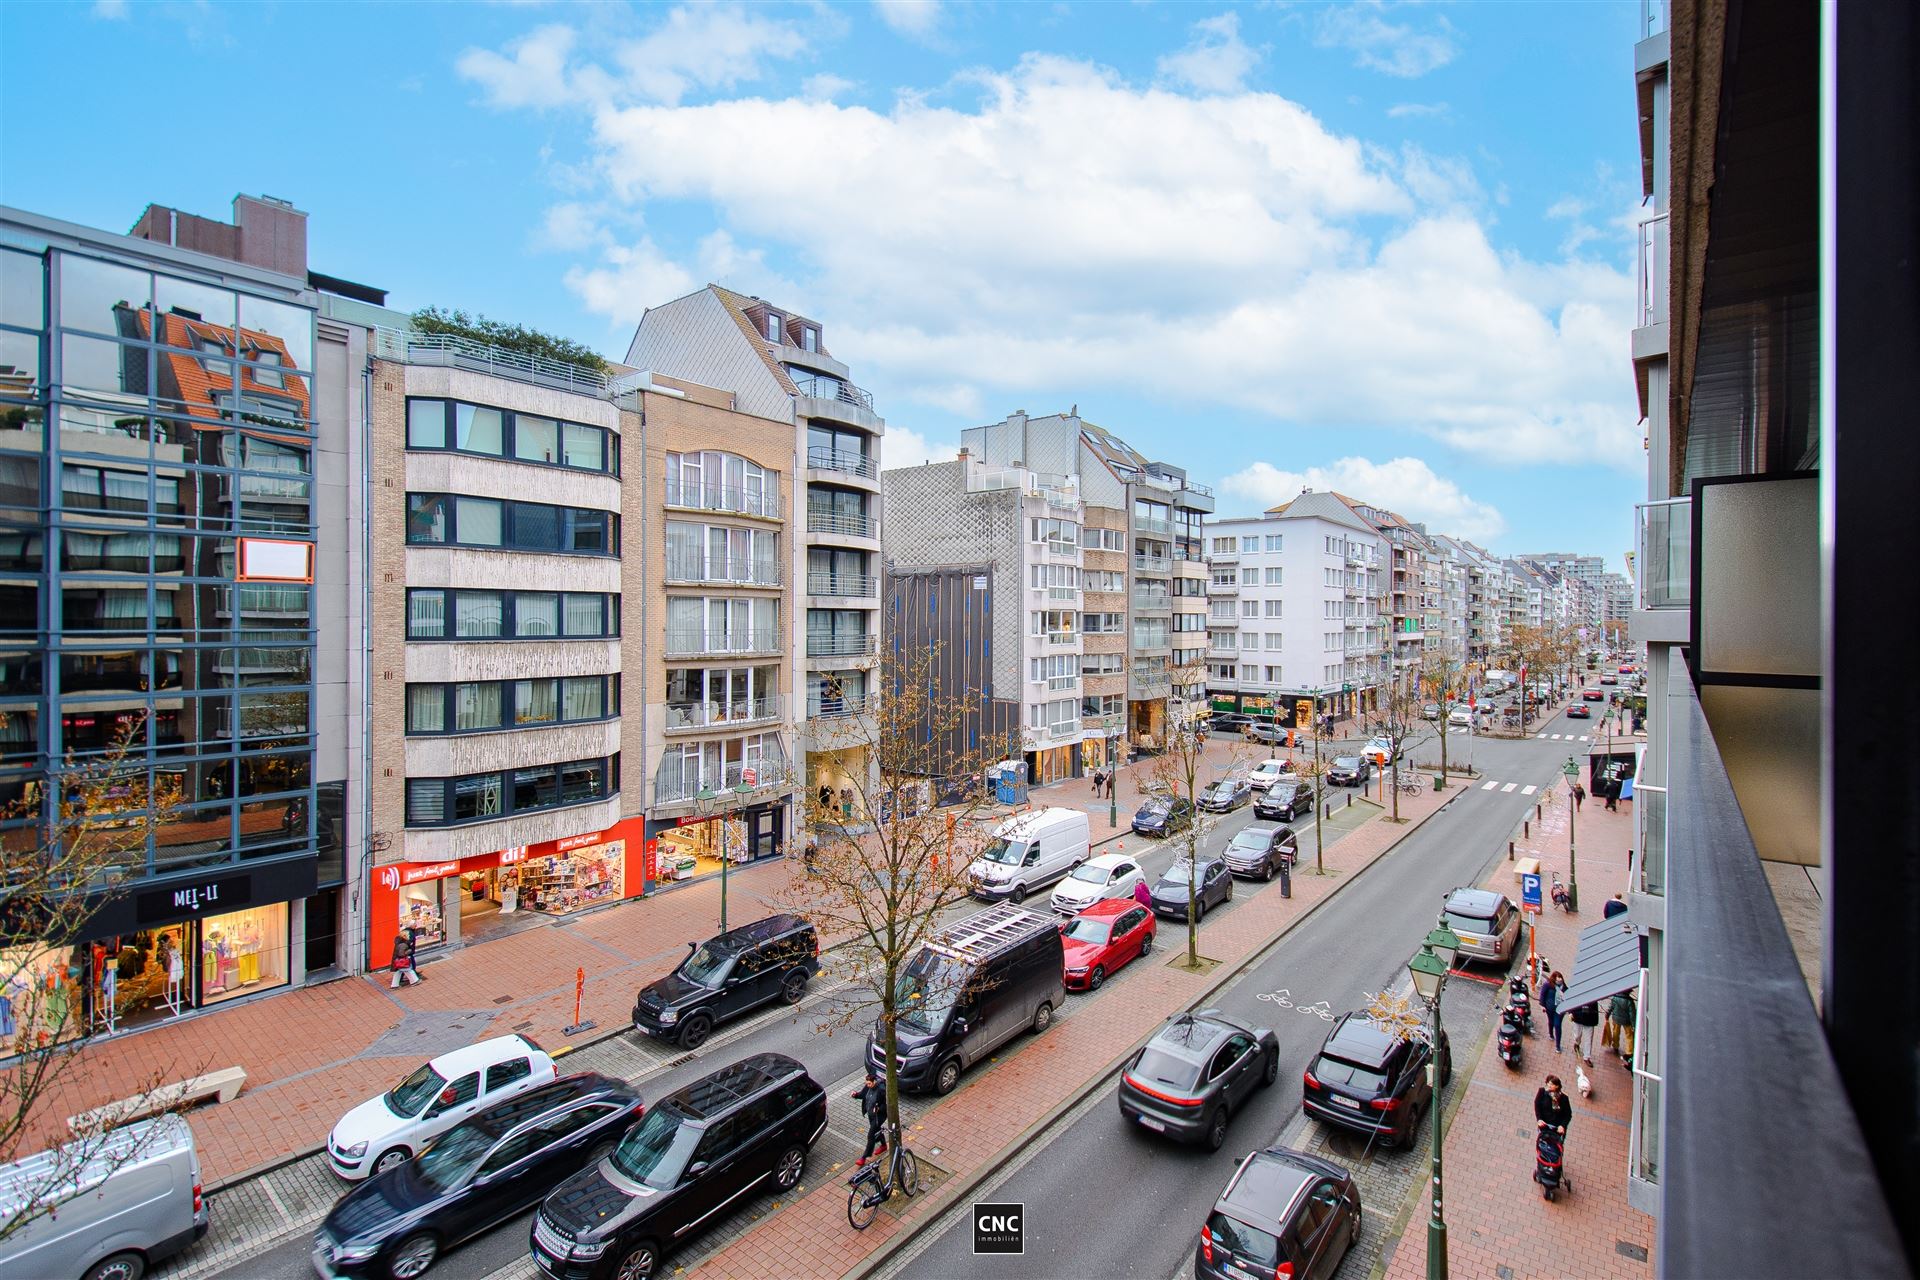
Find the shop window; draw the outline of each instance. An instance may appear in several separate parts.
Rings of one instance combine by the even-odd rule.
[[[210,1004],[288,983],[288,905],[282,903],[211,918],[200,922],[199,973],[201,1004]]]

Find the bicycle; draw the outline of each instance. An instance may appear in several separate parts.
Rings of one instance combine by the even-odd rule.
[[[902,1141],[898,1126],[889,1125],[887,1135],[887,1158],[883,1166],[878,1164],[862,1169],[851,1178],[847,1209],[848,1220],[855,1230],[863,1230],[873,1222],[880,1205],[892,1197],[897,1186],[908,1198],[917,1194],[921,1188],[917,1160]]]
[[[1412,779],[1401,779],[1396,786],[1396,790],[1403,794],[1414,795],[1420,794],[1426,789],[1420,781]]]

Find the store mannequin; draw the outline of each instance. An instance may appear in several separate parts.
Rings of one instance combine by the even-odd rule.
[[[165,983],[163,1001],[176,1017],[181,1011],[181,992],[184,974],[183,959],[174,942],[173,936],[169,933],[161,935],[157,951],[157,961],[164,974]]]
[[[117,958],[107,957],[102,950],[99,955],[98,1004],[96,1008],[96,1021],[103,1025],[107,1034],[113,1034],[117,1029],[117,994],[118,970]]]

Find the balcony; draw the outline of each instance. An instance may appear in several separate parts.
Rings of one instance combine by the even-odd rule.
[[[1045,633],[1046,643],[1050,646],[1069,646],[1080,642],[1082,633],[1076,631],[1070,632],[1053,631]]]
[[[1044,602],[1057,605],[1067,605],[1078,609],[1082,601],[1082,591],[1078,587],[1050,586],[1043,588],[1031,588],[1031,598],[1037,603]]]
[[[1665,213],[1644,220],[1639,227],[1636,273],[1638,301],[1632,345],[1634,360],[1665,356],[1668,350],[1669,218]]]
[[[1636,606],[1639,610],[1688,609],[1691,604],[1692,548],[1691,541],[1692,525],[1691,498],[1681,498],[1637,505]]]
[[[724,654],[733,655],[771,654],[783,651],[785,644],[777,628],[718,633],[696,629],[667,631],[665,641],[665,656],[670,659]]]
[[[1228,564],[1237,563],[1240,558],[1240,552],[1236,549],[1216,550],[1203,557],[1208,564]]]
[[[1136,515],[1132,519],[1131,524],[1132,530],[1137,534],[1171,538],[1173,532],[1173,523],[1171,519]]]
[[[820,419],[845,425],[876,434],[884,430],[884,421],[874,412],[871,394],[862,388],[832,377],[790,373],[799,393],[796,405],[797,414],[804,419]]]
[[[371,355],[415,365],[451,367],[602,399],[609,395],[609,377],[601,371],[515,351],[451,334],[433,334],[378,328],[374,330]]]
[[[807,575],[806,588],[809,595],[818,597],[877,598],[878,579],[874,575],[835,573],[830,571],[810,570]]]
[[[872,698],[866,694],[847,694],[832,696],[814,693],[809,695],[807,707],[808,720],[835,720],[852,718],[864,714],[872,708]]]
[[[1240,586],[1235,582],[1208,581],[1206,594],[1210,597],[1229,597],[1237,595]]]
[[[871,481],[877,478],[878,468],[874,460],[863,454],[821,446],[810,446],[807,453],[807,465],[810,470],[851,476]]]
[[[1172,570],[1171,557],[1163,556],[1135,554],[1132,558],[1132,565],[1135,572],[1162,574],[1170,574]]]
[[[751,699],[717,700],[689,703],[666,703],[666,732],[711,728],[718,726],[736,727],[777,721],[781,718],[782,699],[777,695],[769,695]]]
[[[1084,732],[1080,721],[1076,719],[1043,726],[1027,726],[1024,731],[1024,736],[1028,744],[1055,744],[1071,740],[1078,740]]]
[[[806,640],[805,657],[812,658],[865,657],[873,655],[876,651],[877,639],[871,635],[847,636],[815,635],[810,633]]]
[[[665,504],[668,508],[719,512],[775,519],[781,516],[780,496],[777,490],[767,491],[731,486],[684,482],[677,484],[669,483],[665,489]]]
[[[681,768],[677,757],[664,760],[654,780],[654,803],[662,805],[694,801],[702,790],[712,791],[718,800],[732,801],[734,789],[745,783],[750,792],[761,792],[782,787],[791,781],[791,767],[782,757],[763,757],[704,768]],[[738,807],[729,803],[724,808]]]
[[[831,400],[853,405],[871,414],[874,410],[872,393],[853,384],[837,378],[789,373],[801,395],[816,399]]]
[[[1133,608],[1137,612],[1168,613],[1172,611],[1173,600],[1170,594],[1154,592],[1144,592],[1136,590],[1132,595]]]
[[[880,537],[878,521],[872,517],[862,514],[839,513],[817,510],[808,510],[806,530],[811,535],[838,536],[874,540]]]
[[[1080,544],[1058,539],[1047,539],[1039,544],[1048,559],[1079,563],[1081,551]]]
[[[665,569],[665,580],[670,584],[701,584],[764,587],[778,587],[782,581],[780,562],[773,559],[711,565],[702,556],[668,554]]]
[[[1077,691],[1080,686],[1080,677],[1076,675],[1058,675],[1049,677],[1042,681],[1038,681],[1034,683],[1044,683],[1048,692],[1054,692]]]

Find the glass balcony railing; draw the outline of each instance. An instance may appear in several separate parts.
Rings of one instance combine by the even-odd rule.
[[[714,511],[777,518],[781,515],[780,494],[776,491],[694,482],[668,483],[665,492],[665,505],[675,508]]]
[[[666,634],[666,657],[700,656],[711,653],[740,654],[776,652],[783,646],[777,629],[759,629],[743,629],[731,632],[694,629],[669,629]]]
[[[1641,0],[1639,38],[1644,39],[1667,30],[1669,22],[1669,0]]]
[[[771,559],[709,562],[707,558],[696,554],[668,554],[666,565],[666,580],[675,582],[735,584],[757,586],[779,586],[781,581],[780,562]]]
[[[768,695],[763,697],[666,704],[666,729],[670,731],[774,721],[780,719],[782,702],[778,695]]]
[[[1682,498],[1637,505],[1636,607],[1643,610],[1690,608],[1691,601],[1691,498]]]
[[[1668,318],[1669,215],[1663,213],[1640,222],[1637,261],[1638,305],[1636,328],[1645,328],[1666,323]]]

